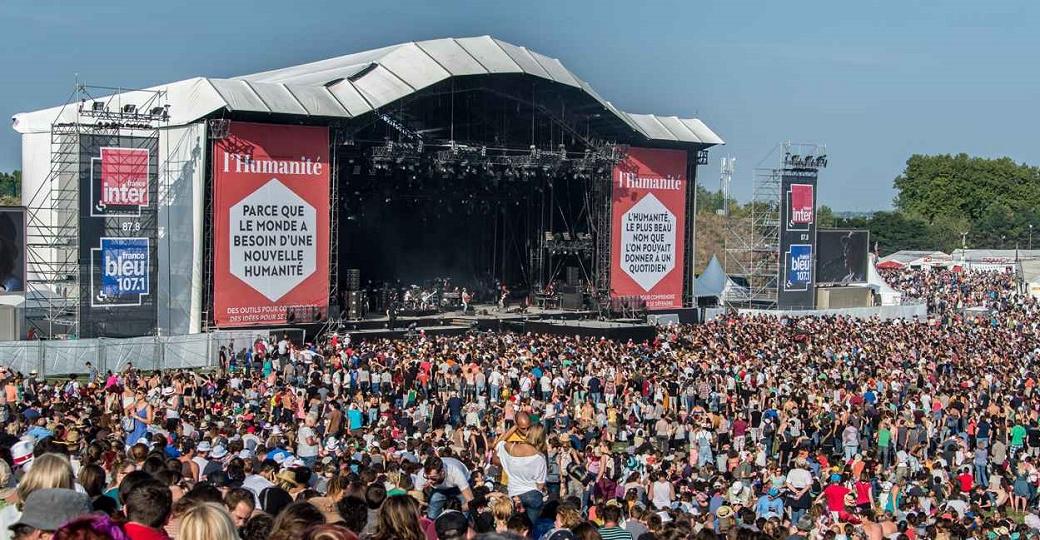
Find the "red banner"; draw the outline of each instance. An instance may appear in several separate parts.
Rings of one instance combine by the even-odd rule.
[[[329,289],[329,201],[330,177],[328,128],[322,127],[275,125],[232,122],[228,138],[215,142],[213,151],[214,259],[213,293],[214,322],[218,325],[237,326],[289,323],[290,313],[296,323],[310,322],[327,314]]]
[[[686,151],[631,148],[626,159],[615,167],[613,173],[612,206],[611,297],[639,296],[650,310],[682,308],[682,278],[686,190]]]

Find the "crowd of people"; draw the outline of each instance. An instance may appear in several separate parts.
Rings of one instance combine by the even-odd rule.
[[[670,540],[682,538],[827,539],[1040,538],[1040,398],[1035,391],[1040,305],[1016,290],[1013,274],[905,271],[885,273],[905,293],[928,299],[933,315],[915,320],[726,316],[703,324],[668,327],[652,342],[618,342],[600,339],[496,332],[360,342],[335,334],[318,344],[293,344],[286,338],[221,349],[218,369],[207,371],[122,369],[57,380],[0,369],[0,505],[0,539],[271,539],[460,540],[471,537],[564,540]]]

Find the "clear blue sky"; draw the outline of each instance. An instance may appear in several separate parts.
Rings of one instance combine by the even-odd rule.
[[[821,201],[838,210],[887,209],[894,194],[891,185],[910,153],[966,152],[1040,164],[1037,130],[1040,125],[1040,2],[1026,0],[925,2],[908,0],[844,2],[810,0],[798,2],[685,1],[393,1],[345,0],[324,2],[211,0],[206,2],[5,0],[0,6],[5,35],[0,46],[0,113],[10,114],[61,104],[68,96],[76,74],[88,84],[140,87],[196,76],[234,76],[411,40],[490,34],[558,59],[623,110],[700,117],[729,143],[711,151],[712,165],[702,169],[701,180],[709,189],[718,187],[718,159],[726,154],[738,158],[733,192],[740,198],[749,197],[752,169],[781,140],[827,143],[831,165],[821,180]],[[0,130],[0,171],[20,167],[20,139],[10,127]]]

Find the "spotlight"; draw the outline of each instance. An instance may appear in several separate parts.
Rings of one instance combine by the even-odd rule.
[[[93,101],[91,109],[95,112],[101,112],[105,110],[105,106],[103,102],[99,101]]]
[[[135,114],[136,112],[136,105],[132,104],[127,104],[122,107],[122,112],[125,114]]]

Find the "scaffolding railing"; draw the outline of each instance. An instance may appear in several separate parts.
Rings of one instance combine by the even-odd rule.
[[[81,292],[81,265],[90,258],[80,253],[80,230],[81,138],[85,135],[139,135],[157,137],[159,127],[169,120],[165,91],[133,91],[137,99],[133,104],[123,102],[125,89],[89,86],[78,83],[50,129],[50,168],[46,178],[29,198],[26,204],[26,321],[39,337],[74,337],[79,335]],[[75,113],[70,120],[67,114],[70,110]],[[110,93],[103,97],[94,97],[103,93]]]

